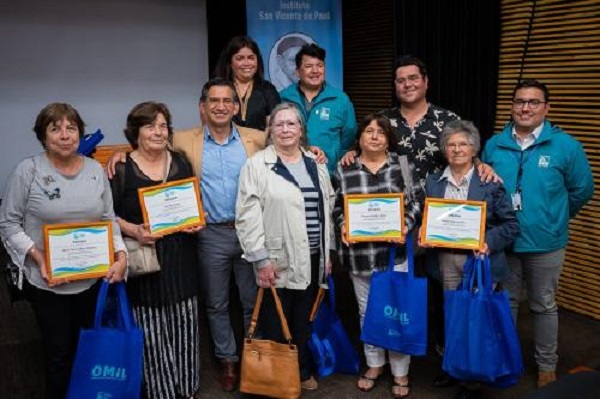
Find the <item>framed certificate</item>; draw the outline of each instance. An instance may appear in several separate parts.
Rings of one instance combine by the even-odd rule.
[[[198,180],[196,177],[190,178],[138,189],[138,193],[143,215],[144,222],[149,225],[151,234],[156,235],[164,235],[180,231],[187,228],[205,225],[204,212],[200,198]]]
[[[363,242],[386,241],[390,239],[395,239],[402,238],[402,231],[404,224],[404,195],[401,193],[393,193],[389,194],[345,194],[344,202],[347,242]]]
[[[107,274],[109,267],[114,261],[114,253],[112,229],[112,224],[109,220],[105,222],[61,224],[44,225],[43,229],[47,272],[50,282],[56,282],[61,279],[65,279],[69,281],[103,277]]]
[[[423,224],[421,228],[421,243],[425,243],[435,247],[441,247],[461,249],[472,249],[477,250],[483,247],[485,239],[486,202],[480,201],[469,201],[426,198],[423,216]]]

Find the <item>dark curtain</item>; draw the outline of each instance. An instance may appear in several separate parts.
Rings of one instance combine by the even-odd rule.
[[[435,104],[453,111],[460,115],[462,119],[472,120],[480,130],[483,142],[493,134],[498,79],[499,47],[500,41],[500,0],[396,0],[396,55],[410,54],[423,60],[428,66],[429,83],[428,100]]]
[[[207,12],[208,48],[209,74],[211,76],[220,54],[232,37],[239,35],[245,35],[247,26],[246,17],[246,0],[210,0],[206,2]]]

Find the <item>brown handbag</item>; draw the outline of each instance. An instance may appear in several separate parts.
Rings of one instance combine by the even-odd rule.
[[[272,286],[271,289],[281,323],[283,334],[288,343],[279,343],[269,340],[253,339],[264,292],[263,287],[259,289],[247,338],[245,338],[241,366],[240,391],[244,393],[255,394],[276,398],[285,398],[294,399],[299,398],[301,393],[297,346],[291,343],[292,338],[288,326],[276,289]]]

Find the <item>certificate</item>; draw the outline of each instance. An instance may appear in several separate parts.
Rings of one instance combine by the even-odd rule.
[[[421,229],[421,242],[436,247],[443,247],[461,249],[470,249],[479,250],[484,246],[485,238],[486,202],[478,201],[446,200],[447,199],[426,198],[423,218],[423,225]]]
[[[393,193],[391,194],[349,194],[345,195],[345,217],[347,241],[352,242],[385,241],[392,239],[402,238],[402,231],[404,224],[404,195],[401,193]]]
[[[56,282],[60,279],[65,279],[69,281],[102,277],[106,276],[110,266],[114,260],[114,254],[112,230],[112,221],[104,222],[44,225],[44,240],[47,272],[50,282]]]
[[[138,193],[143,215],[144,222],[149,225],[151,234],[156,235],[164,235],[183,230],[187,228],[205,225],[204,214],[199,192],[198,179],[194,177],[190,178],[138,189]]]

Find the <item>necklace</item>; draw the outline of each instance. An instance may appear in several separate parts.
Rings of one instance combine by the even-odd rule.
[[[237,96],[240,100],[241,106],[241,117],[242,121],[246,121],[247,111],[248,102],[252,92],[253,86],[253,80],[247,86],[242,96],[240,85],[234,79],[234,84]]]

